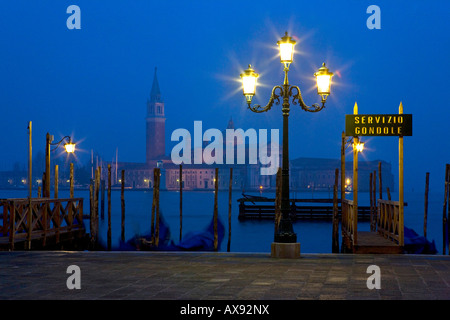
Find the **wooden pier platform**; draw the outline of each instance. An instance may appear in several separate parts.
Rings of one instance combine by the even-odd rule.
[[[294,220],[332,220],[333,216],[333,199],[291,199],[291,218]],[[254,219],[274,219],[275,211],[275,199],[262,197],[244,197],[237,200],[239,203],[239,220]],[[370,206],[359,206],[358,209],[359,214],[358,219],[361,221],[370,221]],[[341,215],[340,199],[338,199],[338,214]]]
[[[403,247],[397,244],[386,238],[381,234],[377,232],[367,231],[358,231],[357,237],[358,241],[357,244],[351,245],[346,243],[346,247],[350,247],[352,253],[359,254],[399,254],[403,253]]]

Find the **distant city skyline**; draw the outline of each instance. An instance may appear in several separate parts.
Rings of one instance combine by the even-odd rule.
[[[334,74],[331,94],[325,109],[317,114],[307,114],[295,105],[291,106],[290,127],[290,157],[339,159],[341,134],[345,125],[345,115],[352,113],[354,102],[358,103],[360,114],[397,114],[399,103],[403,102],[404,112],[413,114],[413,136],[405,138],[405,191],[424,190],[425,172],[430,172],[431,192],[443,192],[444,163],[450,163],[450,151],[448,139],[448,123],[450,111],[441,100],[449,82],[444,70],[450,70],[448,58],[450,22],[446,18],[450,9],[449,1],[435,1],[425,4],[420,1],[335,2],[305,3],[285,1],[277,5],[289,8],[285,16],[268,1],[189,2],[183,1],[110,1],[106,4],[82,0],[73,3],[47,0],[38,3],[21,0],[2,4],[0,10],[1,35],[5,46],[0,55],[2,125],[0,129],[0,170],[11,170],[16,162],[26,165],[28,153],[27,123],[33,121],[33,155],[44,149],[47,131],[57,139],[69,134],[78,143],[76,157],[84,163],[90,159],[91,150],[98,152],[105,161],[112,161],[118,148],[120,162],[145,162],[145,130],[146,102],[150,96],[154,72],[157,67],[160,90],[165,101],[167,156],[175,144],[170,142],[170,134],[179,127],[192,131],[194,121],[202,121],[205,128],[225,128],[229,119],[233,118],[236,128],[281,129],[282,118],[280,106],[266,114],[254,114],[247,110],[238,76],[250,63],[260,75],[255,103],[266,104],[273,86],[283,83],[282,66],[277,55],[276,42],[288,30],[298,41],[289,80],[301,88],[307,104],[320,102],[315,92],[313,74],[324,61]],[[367,147],[359,159],[373,161],[378,159],[388,161],[397,180],[398,139],[394,137],[362,138]],[[74,3],[81,8],[81,29],[68,30],[66,8]],[[369,29],[366,23],[370,15],[365,11],[372,3],[381,9],[381,29]]]

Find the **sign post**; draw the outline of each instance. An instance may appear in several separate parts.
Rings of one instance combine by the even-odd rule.
[[[359,142],[359,138],[358,136],[354,136],[353,147],[353,210],[354,214],[353,221],[353,231],[354,243],[357,243],[357,231],[358,211],[358,151],[356,147],[357,146]],[[354,110],[354,115],[355,117],[358,113],[358,107],[356,102],[355,101]]]
[[[399,227],[399,245],[402,246],[404,245],[404,230],[403,225],[404,227],[404,181],[403,158],[403,135],[400,135],[399,138]],[[403,115],[403,109],[402,102],[400,102],[399,109],[399,115]],[[411,129],[413,128],[411,123]],[[412,134],[412,130],[411,130],[411,134]]]
[[[341,142],[341,200],[342,202],[345,198],[345,150],[346,138],[344,130],[342,133]]]

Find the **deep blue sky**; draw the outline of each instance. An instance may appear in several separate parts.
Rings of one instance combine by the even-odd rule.
[[[10,170],[15,160],[26,164],[28,148],[27,123],[33,121],[33,152],[44,150],[46,131],[58,138],[71,134],[79,143],[77,156],[86,161],[92,149],[100,153],[105,160],[112,160],[117,146],[120,161],[145,162],[145,125],[146,103],[152,84],[154,68],[158,66],[158,76],[166,111],[167,154],[171,151],[170,135],[176,128],[185,128],[193,132],[193,121],[202,119],[204,130],[211,128],[224,129],[231,116],[238,128],[281,128],[282,117],[279,105],[263,115],[247,111],[238,76],[251,63],[260,75],[256,102],[266,104],[272,87],[283,82],[282,66],[278,60],[276,43],[286,30],[297,38],[296,54],[290,72],[290,82],[301,87],[307,105],[320,101],[315,91],[313,74],[323,61],[336,74],[331,95],[324,110],[316,114],[303,112],[297,105],[292,107],[290,119],[290,158],[303,157],[339,158],[340,152],[340,139],[345,123],[345,114],[351,114],[356,100],[360,113],[398,113],[399,102],[403,101],[404,113],[413,113],[413,137],[404,137],[405,161],[405,181],[407,189],[424,190],[425,172],[431,172],[431,184],[439,193],[443,187],[444,164],[450,162],[450,141],[449,137],[450,111],[448,102],[450,37],[450,1],[334,1],[208,1],[155,1],[151,0],[113,1],[52,0],[48,1],[0,1],[0,8],[0,95],[1,115],[0,138],[0,170]],[[391,162],[396,177],[398,162],[398,139],[394,137],[366,138],[365,158],[370,160],[382,159]],[[374,4],[381,8],[381,30],[370,30],[366,27],[367,7]],[[66,9],[73,3],[81,8],[81,30],[68,30]]]

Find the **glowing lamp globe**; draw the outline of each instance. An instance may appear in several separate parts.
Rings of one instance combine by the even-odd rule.
[[[257,79],[259,75],[252,69],[251,65],[248,66],[248,67],[240,76],[242,80],[243,89],[243,93],[246,98],[247,103],[250,104],[254,95],[255,96]]]
[[[74,153],[75,151],[75,144],[70,142],[68,144],[67,142],[64,146],[67,153]]]
[[[330,93],[331,89],[331,79],[333,75],[325,65],[325,63],[323,63],[322,67],[318,68],[320,69],[313,75],[316,77],[317,87],[318,94],[321,95],[323,100],[325,101]]]
[[[288,32],[285,32],[285,36],[281,38],[281,40],[277,42],[278,47],[279,45],[280,58],[280,62],[286,65],[286,66],[290,66],[288,65],[293,62],[294,47],[296,43],[295,39],[294,41],[289,35],[288,37]]]
[[[354,149],[356,149],[357,152],[362,152],[364,149],[364,143],[362,142],[358,142],[358,143],[353,145]]]

